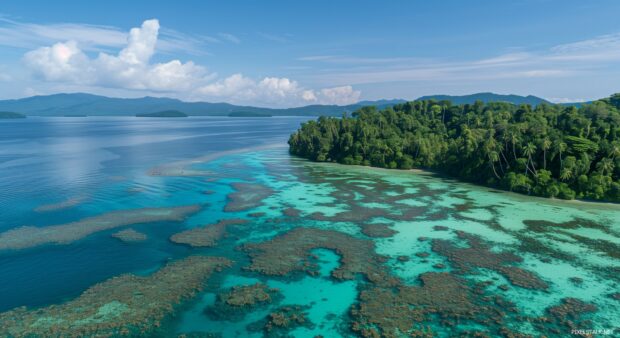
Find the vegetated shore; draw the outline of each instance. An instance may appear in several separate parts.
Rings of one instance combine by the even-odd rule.
[[[448,101],[413,101],[379,110],[374,107],[364,107],[353,113],[352,117],[320,117],[315,121],[304,122],[289,138],[290,153],[316,162],[335,162],[348,165],[358,164],[391,169],[426,168],[465,181],[496,188],[537,196],[615,202],[620,202],[620,93],[607,98],[584,105],[579,108],[544,104],[535,107],[498,102],[454,105]]]

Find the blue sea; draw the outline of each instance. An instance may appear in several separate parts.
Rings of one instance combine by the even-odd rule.
[[[289,156],[286,140],[308,117],[243,118],[215,117],[169,118],[99,117],[31,117],[21,120],[0,122],[0,335],[67,335],[84,325],[84,335],[187,336],[259,337],[264,336],[324,337],[374,336],[405,336],[429,331],[441,336],[490,332],[491,336],[506,332],[536,335],[565,335],[576,329],[618,330],[620,314],[620,207],[616,205],[542,199],[470,185],[422,171],[398,171],[309,162]],[[226,258],[233,263],[212,273],[191,293],[170,304],[153,307],[161,317],[140,313],[147,329],[120,320],[127,312],[155,300],[129,294],[105,293],[95,288],[128,273],[142,278],[161,294],[178,292],[174,287],[151,278],[161,269],[194,255]],[[219,220],[240,219],[246,222],[226,227],[214,245],[199,247],[174,242],[171,236],[192,229],[213,227]],[[269,299],[236,307],[221,304],[230,291],[256,283],[275,290]],[[457,305],[439,296],[455,286],[430,281],[452,278],[467,296]],[[119,240],[115,234],[129,228],[145,236],[142,240]],[[91,309],[83,303],[85,291],[102,303]],[[372,280],[371,270],[394,280],[389,283]],[[313,229],[296,237],[287,235],[299,229]],[[344,277],[337,273],[341,268],[353,273]],[[280,262],[295,255],[289,267]],[[177,281],[184,284],[192,276],[183,276]],[[98,316],[82,316],[91,310]],[[357,256],[363,263],[351,264]]]

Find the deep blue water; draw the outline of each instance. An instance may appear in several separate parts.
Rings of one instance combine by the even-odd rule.
[[[194,181],[186,178],[165,178],[148,176],[148,172],[154,166],[195,158],[218,152],[263,145],[284,145],[289,135],[305,118],[244,118],[194,117],[183,119],[169,119],[118,117],[58,118],[32,117],[24,120],[0,122],[0,231],[24,225],[44,226],[66,223],[112,210],[164,206],[185,205],[197,203],[190,188]],[[50,246],[0,253],[0,311],[23,305],[41,305],[60,301],[77,295],[89,286],[120,273],[147,271],[156,267],[169,258],[187,254],[187,248],[162,241],[180,228],[180,224],[174,223],[133,227],[152,235],[148,245],[125,245],[109,235],[116,230],[102,232],[62,247]],[[81,201],[74,206],[43,212],[34,211],[38,207],[76,198]],[[214,183],[210,189],[221,190],[222,194],[210,196],[201,196],[201,203],[210,198],[220,198],[230,187]]]

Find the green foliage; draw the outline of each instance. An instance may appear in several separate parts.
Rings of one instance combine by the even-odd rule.
[[[336,118],[324,117],[304,123],[289,139],[290,153],[313,160],[400,169],[423,168],[434,170],[473,182],[527,194],[568,199],[579,198],[620,202],[620,93],[578,108],[547,104],[541,104],[535,107],[498,102],[453,105],[448,101],[427,100],[403,103],[380,111],[373,107],[363,107],[348,117]]]

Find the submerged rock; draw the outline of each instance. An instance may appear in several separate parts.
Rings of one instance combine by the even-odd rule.
[[[144,277],[128,274],[117,276],[89,288],[77,298],[62,304],[54,305],[32,310],[25,307],[17,308],[0,314],[0,335],[9,337],[88,336],[143,335],[157,329],[165,317],[173,313],[175,305],[193,296],[204,288],[206,279],[214,272],[230,265],[230,261],[225,258],[201,256],[191,256],[182,260],[171,263],[152,274]]]

